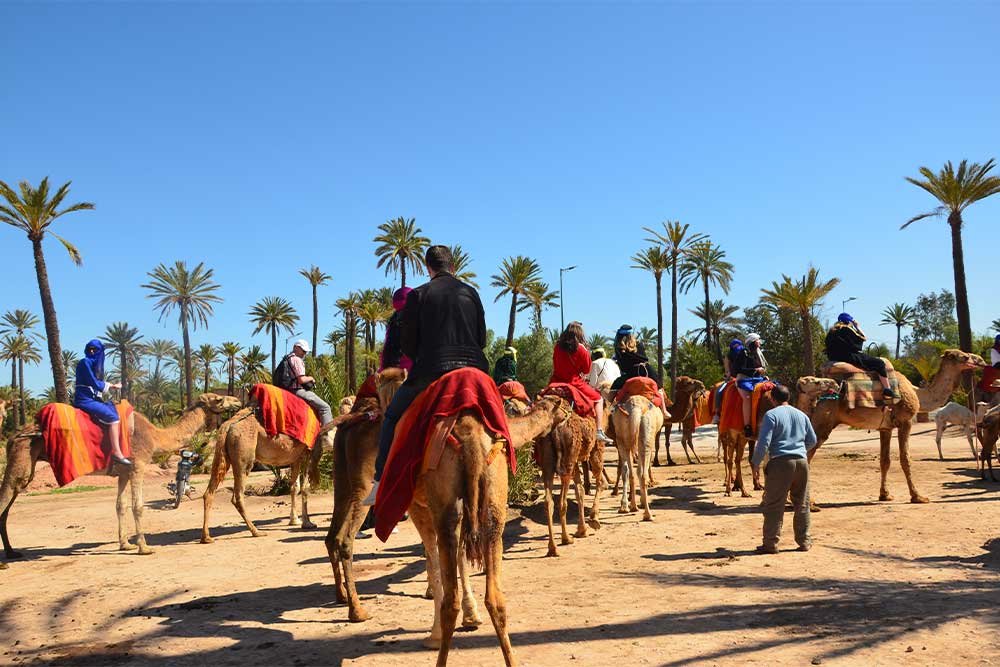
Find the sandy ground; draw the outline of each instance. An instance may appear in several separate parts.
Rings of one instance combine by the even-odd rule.
[[[503,573],[515,652],[523,665],[814,664],[993,664],[1000,597],[1000,484],[980,482],[965,440],[950,432],[945,445],[946,461],[938,461],[929,425],[918,425],[913,443],[915,478],[932,505],[910,505],[897,462],[889,474],[896,502],[878,503],[877,434],[839,429],[813,465],[814,494],[826,508],[813,516],[814,550],[795,553],[788,513],[780,555],[754,555],[760,532],[759,498],[724,497],[711,428],[698,435],[698,452],[709,463],[657,469],[653,523],[615,514],[616,498],[602,502],[603,529],[547,558],[543,504],[510,511]],[[0,573],[0,663],[76,665],[431,665],[436,656],[419,645],[431,622],[431,603],[421,598],[427,581],[416,534],[409,522],[385,546],[373,539],[357,542],[359,590],[375,618],[363,624],[348,624],[346,607],[335,605],[331,570],[322,544],[332,502],[328,493],[313,500],[320,531],[287,528],[287,500],[250,497],[249,508],[263,535],[251,539],[222,491],[216,499],[214,545],[200,545],[201,501],[184,502],[179,510],[168,509],[165,475],[147,486],[146,530],[156,553],[145,557],[116,551],[113,491],[101,490],[62,495],[46,493],[18,499],[9,522],[12,540],[27,556]],[[480,629],[456,634],[452,665],[495,665],[503,663],[489,622]],[[473,584],[482,600],[483,577],[477,573]]]

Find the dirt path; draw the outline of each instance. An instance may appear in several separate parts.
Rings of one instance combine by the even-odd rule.
[[[507,528],[504,573],[514,647],[522,665],[841,664],[991,664],[999,621],[1000,484],[980,482],[963,439],[950,433],[945,443],[946,461],[938,462],[932,434],[921,424],[912,446],[917,485],[934,503],[924,506],[909,505],[901,471],[895,462],[889,479],[897,501],[878,504],[877,436],[839,429],[813,467],[814,494],[827,508],[813,516],[814,549],[808,553],[792,552],[790,514],[779,556],[753,555],[760,533],[759,498],[723,497],[721,463],[657,468],[653,523],[615,514],[617,498],[603,502],[602,530],[547,559],[543,505],[512,512]],[[27,557],[0,574],[0,664],[119,665],[431,665],[435,655],[419,646],[431,623],[431,603],[420,597],[427,583],[415,532],[407,522],[386,546],[374,540],[357,542],[359,590],[375,617],[362,625],[346,623],[346,608],[333,603],[332,573],[322,544],[332,502],[328,493],[313,501],[321,531],[288,529],[286,500],[250,498],[249,509],[262,531],[260,539],[249,538],[224,492],[216,498],[214,545],[200,545],[201,500],[167,510],[166,476],[147,487],[146,526],[155,554],[146,558],[116,551],[113,491],[107,490],[19,498],[10,518],[10,536]],[[452,665],[496,665],[502,662],[489,621],[481,629],[456,634]],[[714,461],[714,435],[708,428],[696,440],[701,457]],[[481,605],[483,578],[473,578]]]

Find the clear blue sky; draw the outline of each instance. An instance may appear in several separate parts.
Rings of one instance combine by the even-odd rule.
[[[890,341],[894,331],[876,324],[883,306],[953,284],[947,227],[934,219],[899,232],[899,224],[934,205],[930,197],[902,180],[923,165],[1000,156],[1000,91],[992,74],[1000,55],[1000,7],[988,3],[893,3],[455,4],[1,4],[5,27],[0,60],[6,94],[0,108],[0,180],[73,180],[72,199],[94,201],[98,209],[64,218],[57,230],[79,245],[86,263],[77,269],[54,240],[47,243],[47,259],[65,347],[77,349],[115,320],[126,320],[148,337],[180,338],[175,319],[159,324],[140,285],[155,264],[181,259],[214,267],[225,301],[192,342],[251,341],[247,310],[264,295],[289,297],[309,324],[310,292],[298,269],[316,263],[334,278],[321,293],[321,333],[335,326],[334,299],[350,290],[390,284],[373,259],[375,225],[397,216],[413,217],[434,242],[460,243],[472,254],[492,329],[505,330],[507,303],[494,304],[489,279],[503,257],[523,253],[537,258],[555,288],[560,266],[579,265],[566,281],[566,316],[609,334],[622,322],[655,325],[653,277],[630,267],[630,256],[644,246],[641,228],[677,218],[721,243],[737,270],[728,302],[748,307],[782,272],[800,276],[810,263],[843,280],[821,316],[834,317],[847,296],[859,297],[849,308],[873,336]],[[998,198],[969,209],[965,236],[973,326],[982,331],[995,316]],[[41,314],[29,244],[20,233],[0,228],[1,310],[19,307]],[[37,392],[52,383],[46,365],[28,370],[28,387]],[[695,293],[681,300],[681,331],[695,327]],[[556,310],[545,313],[546,325],[559,326]]]

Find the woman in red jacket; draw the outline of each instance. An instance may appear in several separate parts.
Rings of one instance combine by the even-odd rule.
[[[606,443],[614,442],[604,434],[602,427],[603,421],[603,402],[601,394],[587,384],[585,377],[591,370],[591,356],[585,345],[585,338],[582,324],[578,322],[571,322],[559,338],[555,346],[553,356],[553,373],[549,383],[565,383],[571,385],[594,404],[598,428],[596,437]]]

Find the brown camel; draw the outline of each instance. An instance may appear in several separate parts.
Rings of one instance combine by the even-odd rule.
[[[862,407],[848,408],[845,397],[835,400],[818,400],[832,387],[840,387],[838,383],[827,378],[803,377],[798,380],[799,408],[809,413],[817,436],[818,446],[810,452],[810,461],[838,424],[845,424],[857,428],[879,431],[881,479],[879,501],[893,500],[887,489],[886,480],[891,460],[890,450],[892,430],[897,429],[900,463],[906,478],[912,503],[928,503],[928,499],[919,493],[912,479],[908,447],[912,418],[922,409],[932,410],[943,406],[959,383],[964,371],[986,366],[984,360],[977,355],[955,350],[947,350],[941,355],[941,368],[928,387],[917,389],[900,373],[894,373],[898,383],[898,402],[886,409]]]
[[[239,407],[239,400],[233,397],[207,393],[199,397],[196,405],[185,413],[175,424],[166,428],[157,428],[138,412],[133,413],[132,459],[133,465],[130,469],[119,466],[117,503],[119,550],[138,549],[139,554],[151,554],[152,550],[147,545],[141,524],[143,509],[143,479],[146,468],[150,463],[155,452],[176,450],[197,431],[216,429],[226,413]],[[0,535],[7,560],[21,556],[10,547],[6,524],[10,509],[19,492],[25,489],[32,479],[37,461],[45,459],[45,446],[43,436],[32,428],[23,430],[10,440],[7,447],[7,464],[0,490],[0,505],[3,509],[0,519]],[[126,532],[124,492],[127,486],[131,487],[132,510],[136,529],[136,545],[129,543]]]
[[[638,469],[639,489],[643,511],[643,521],[651,521],[647,491],[652,482],[648,476],[652,464],[656,435],[663,427],[663,411],[645,396],[633,396],[613,407],[611,419],[614,424],[616,447],[618,451],[619,467],[619,477],[624,480],[618,513],[637,512],[638,508],[636,500],[636,469]],[[628,507],[626,510],[626,495],[628,495]],[[626,494],[625,484],[628,484],[628,493]]]
[[[604,443],[597,440],[596,435],[597,425],[595,419],[578,416],[566,400],[556,397],[549,397],[557,400],[561,423],[536,441],[541,461],[541,472],[545,490],[545,501],[549,534],[548,557],[558,556],[554,535],[553,512],[553,494],[554,478],[557,474],[560,479],[559,511],[562,537],[561,545],[573,544],[573,538],[569,535],[567,523],[569,485],[572,477],[579,512],[577,529],[573,536],[582,538],[588,535],[585,515],[584,494],[581,489],[581,465],[589,468],[596,483],[596,489],[588,523],[596,530],[600,528],[599,515],[599,499],[604,486],[603,469]]]
[[[410,506],[410,516],[421,536],[428,558],[428,576],[435,594],[435,622],[426,645],[440,648],[439,665],[446,659],[459,603],[455,591],[461,577],[463,591],[469,602],[464,605],[464,625],[479,625],[462,561],[457,557],[458,547],[459,502],[463,487],[477,491],[461,504],[473,514],[466,513],[464,539],[473,556],[481,556],[487,567],[487,603],[507,658],[510,650],[506,632],[502,593],[499,589],[499,560],[502,544],[499,539],[505,521],[507,477],[504,456],[497,456],[491,465],[486,466],[485,459],[494,444],[476,417],[464,412],[457,421],[453,434],[461,444],[461,454],[447,446],[437,470],[429,470],[421,476],[414,503]],[[381,420],[379,405],[386,406],[404,377],[392,369],[379,375],[379,401],[361,398],[354,408],[357,414],[372,413],[375,418],[339,428],[334,447],[334,512],[325,543],[335,573],[337,602],[348,602],[350,621],[361,622],[370,617],[358,598],[352,564],[354,537],[366,514],[366,508],[360,504],[371,489]],[[508,424],[515,445],[521,445],[550,431],[558,418],[558,402],[549,399],[537,402],[527,416],[509,418]],[[480,475],[475,479],[464,470],[465,466],[478,469]],[[448,601],[443,615],[441,600]],[[478,506],[481,512],[471,511]]]
[[[206,544],[214,541],[210,534],[209,519],[216,491],[232,466],[234,482],[232,501],[254,538],[260,534],[244,509],[244,481],[256,462],[275,467],[290,467],[290,510],[289,525],[312,529],[317,527],[309,518],[308,497],[313,487],[319,484],[319,462],[325,447],[333,443],[334,431],[327,431],[318,436],[312,450],[303,442],[281,433],[274,437],[269,436],[255,415],[253,407],[242,410],[221,426],[216,440],[210,479],[203,497],[204,513],[201,543]],[[297,514],[297,497],[301,493],[301,522]]]
[[[979,456],[982,463],[981,474],[981,479],[986,479],[986,468],[989,468],[990,479],[994,482],[998,481],[993,471],[993,459],[998,438],[1000,438],[1000,406],[993,406],[984,416],[981,423],[977,425],[977,436],[981,444],[981,451]]]
[[[731,490],[739,490],[742,497],[751,497],[745,488],[742,475],[742,463],[743,457],[749,442],[751,448],[747,455],[749,459],[753,452],[754,441],[747,438],[742,430],[719,428],[719,445],[723,452],[725,467],[725,496],[731,496]],[[776,406],[769,391],[763,394],[759,399],[756,417],[759,425],[765,412]],[[753,490],[762,490],[763,488],[758,477],[753,475]],[[736,391],[735,386],[727,391]]]
[[[693,453],[696,463],[701,463],[693,445],[693,436],[695,428],[694,418],[695,406],[699,397],[707,391],[703,383],[699,380],[685,376],[678,376],[676,386],[675,401],[669,409],[672,418],[665,424],[665,429],[662,431],[666,446],[667,466],[677,465],[670,456],[670,434],[674,423],[681,424],[681,444],[689,464],[692,463],[691,457]],[[660,466],[658,458],[661,433],[657,433],[653,465]]]

